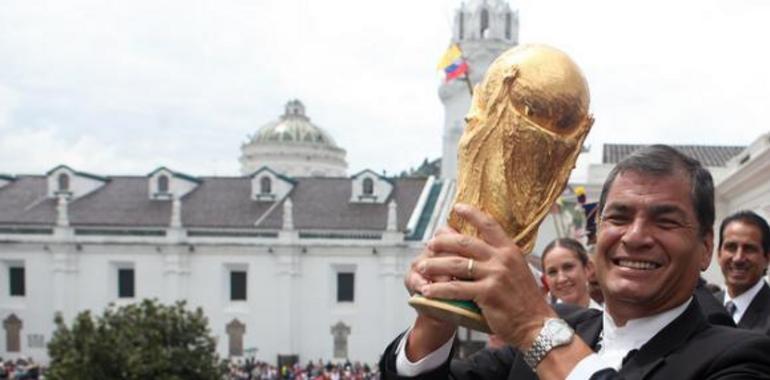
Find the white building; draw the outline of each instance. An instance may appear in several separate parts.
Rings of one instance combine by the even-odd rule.
[[[267,165],[240,177],[195,177],[163,167],[141,176],[93,175],[61,165],[42,175],[0,175],[0,285],[0,312],[5,327],[0,331],[0,357],[27,355],[46,362],[46,345],[52,335],[54,314],[60,311],[69,322],[79,311],[90,310],[97,315],[110,303],[123,304],[154,297],[167,304],[182,298],[192,307],[202,307],[218,340],[218,351],[224,357],[256,352],[257,359],[275,363],[278,355],[295,355],[299,360],[346,359],[375,363],[386,343],[411,323],[415,314],[408,305],[402,277],[425,235],[436,223],[439,202],[444,202],[446,189],[432,178],[387,178],[368,170],[349,177],[283,175]],[[331,139],[305,125],[296,129],[325,138],[302,142],[303,152],[329,150]],[[328,162],[312,160],[307,164],[281,167],[289,172],[298,167],[311,173],[329,168]],[[283,121],[302,114],[300,102],[290,102]],[[265,127],[257,135],[268,135]]]

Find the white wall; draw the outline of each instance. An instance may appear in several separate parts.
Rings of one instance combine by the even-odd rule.
[[[121,305],[147,298],[156,298],[168,304],[179,298],[187,298],[189,307],[203,307],[213,334],[218,337],[218,352],[225,358],[228,353],[228,338],[224,328],[235,318],[245,325],[244,349],[256,347],[258,359],[274,362],[278,354],[299,354],[301,360],[333,359],[333,337],[330,328],[340,320],[351,328],[348,344],[348,358],[374,364],[388,342],[409,326],[416,313],[407,304],[408,296],[403,287],[402,276],[420,246],[391,245],[380,242],[329,242],[323,246],[309,245],[197,244],[191,249],[186,245],[150,244],[143,242],[126,243],[124,237],[121,243],[57,243],[43,244],[35,242],[0,245],[0,263],[24,263],[26,274],[26,297],[10,299],[6,292],[0,296],[0,318],[4,319],[14,312],[23,322],[21,354],[30,355],[38,361],[47,362],[46,348],[28,348],[27,334],[43,334],[47,345],[54,329],[53,320],[55,310],[61,309],[69,323],[79,311],[90,310],[98,316],[110,302]],[[336,303],[336,268],[355,268],[355,301],[351,303]],[[135,299],[117,299],[117,268],[127,266],[135,269]],[[247,301],[229,301],[229,270],[233,268],[247,271]],[[0,343],[0,357],[15,357],[5,349],[4,338]],[[4,265],[0,270],[0,283],[8,284],[7,270]]]

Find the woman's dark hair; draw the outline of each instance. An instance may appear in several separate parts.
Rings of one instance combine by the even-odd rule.
[[[574,239],[570,238],[559,238],[552,241],[546,246],[541,255],[541,266],[544,272],[545,270],[545,266],[544,264],[547,254],[555,248],[558,247],[569,249],[570,251],[574,252],[577,258],[581,263],[584,267],[588,265],[588,255],[586,250],[584,246],[578,241]]]

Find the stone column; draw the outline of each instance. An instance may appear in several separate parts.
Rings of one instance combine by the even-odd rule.
[[[280,316],[276,328],[285,338],[281,339],[282,345],[276,348],[278,352],[288,354],[297,354],[301,337],[298,333],[299,329],[299,318],[296,314],[295,303],[299,301],[295,293],[297,291],[295,286],[296,278],[301,275],[300,262],[300,255],[306,254],[306,248],[294,246],[276,248],[276,255],[277,281],[275,291],[279,295],[277,304],[275,308],[276,315]]]

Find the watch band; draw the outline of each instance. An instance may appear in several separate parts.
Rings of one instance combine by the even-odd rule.
[[[540,361],[542,361],[549,351],[553,348],[550,340],[545,331],[545,329],[541,329],[540,333],[533,343],[529,350],[524,354],[523,359],[529,366],[533,371],[535,370]]]
[[[574,331],[564,320],[553,318],[546,318],[538,335],[530,348],[523,354],[523,359],[530,367],[534,371],[538,365],[552,349],[570,343],[574,335]]]

